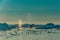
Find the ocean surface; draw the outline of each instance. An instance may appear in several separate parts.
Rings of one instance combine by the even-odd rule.
[[[20,31],[13,29],[14,30],[1,31],[0,29],[0,40],[60,40],[60,30],[54,29],[47,29],[49,30],[44,29],[40,29],[28,30],[20,30]]]

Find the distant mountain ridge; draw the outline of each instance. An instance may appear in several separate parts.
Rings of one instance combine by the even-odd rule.
[[[34,28],[35,26],[35,29],[51,29],[56,28],[60,28],[60,25],[56,25],[52,23],[49,23],[44,25],[32,24],[22,24],[22,28]],[[19,25],[18,24],[10,25],[6,23],[0,23],[0,30],[4,30],[2,31],[14,29],[18,28]]]

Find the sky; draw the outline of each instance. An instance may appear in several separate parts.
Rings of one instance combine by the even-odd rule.
[[[4,22],[3,23],[5,22],[9,24],[16,24],[20,21],[18,20],[22,20],[24,24],[25,23],[39,24],[44,24],[49,23],[60,24],[60,0],[0,0],[0,22]]]

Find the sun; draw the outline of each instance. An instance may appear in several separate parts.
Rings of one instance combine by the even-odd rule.
[[[22,20],[20,18],[19,23],[19,29],[22,29]]]

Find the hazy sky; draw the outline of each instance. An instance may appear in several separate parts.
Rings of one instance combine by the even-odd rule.
[[[29,20],[29,23],[42,24],[48,23],[51,22],[56,24],[60,24],[60,0],[0,0],[0,22],[5,22],[10,24],[14,24],[18,23],[19,20],[22,19],[23,23],[28,23]]]

